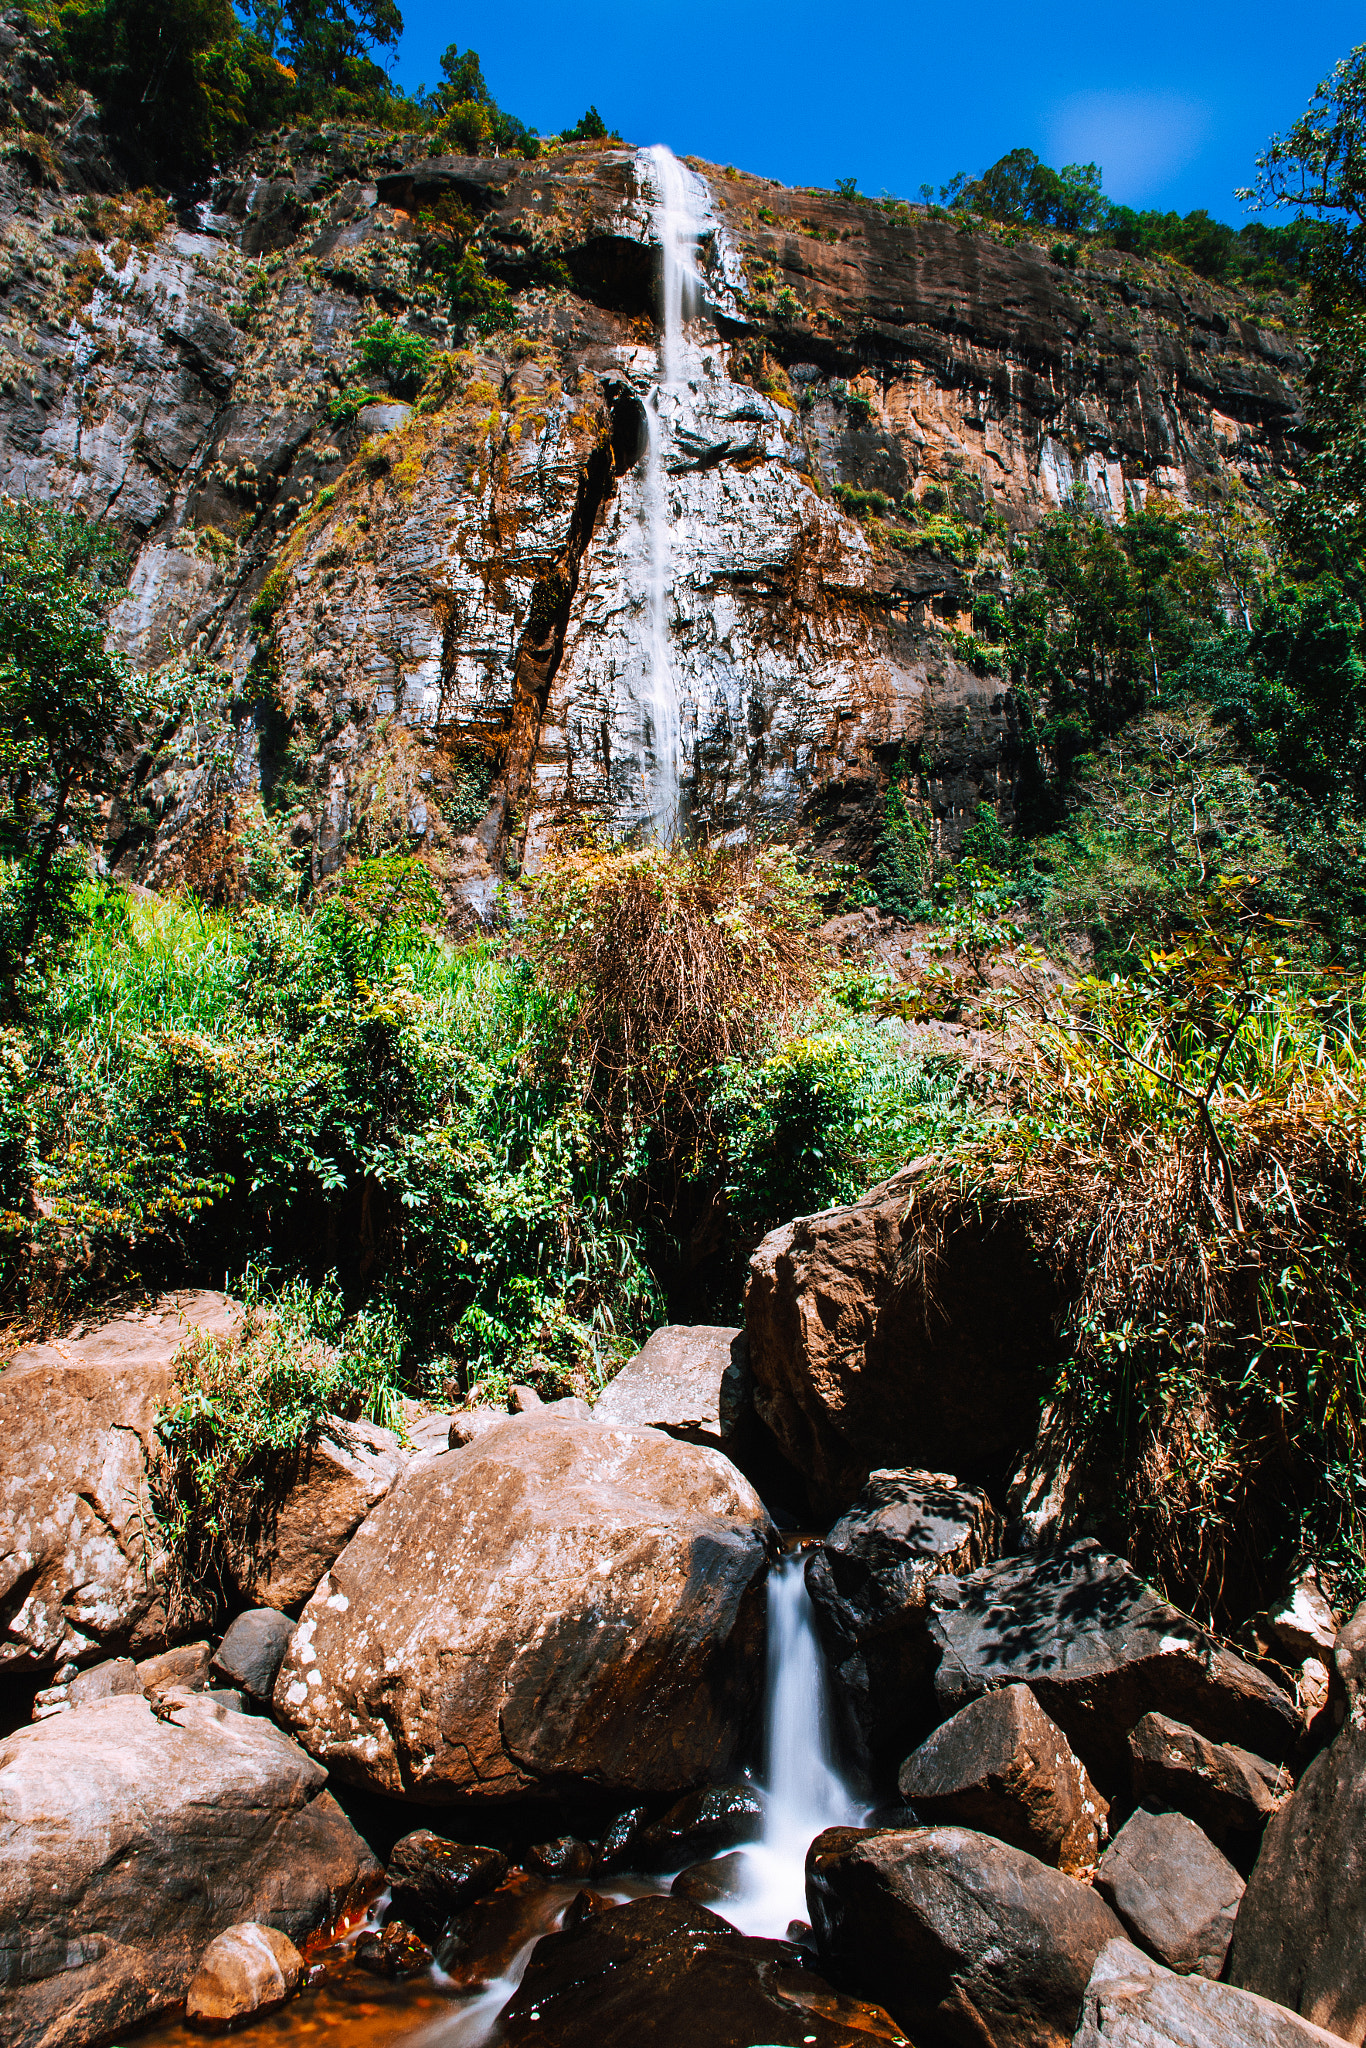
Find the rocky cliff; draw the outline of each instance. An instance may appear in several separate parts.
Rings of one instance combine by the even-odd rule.
[[[904,748],[949,848],[981,800],[1010,816],[1013,722],[1008,694],[957,656],[951,632],[1008,572],[1009,537],[1075,490],[1113,514],[1153,492],[1177,500],[1237,473],[1257,492],[1295,459],[1300,361],[1288,336],[1188,273],[1093,249],[1076,256],[962,230],[950,216],[794,189],[698,163],[685,175],[700,288],[681,370],[665,391],[658,324],[660,192],[649,156],[613,144],[567,146],[535,161],[426,157],[422,141],[327,128],[278,136],[174,204],[121,190],[86,101],[62,88],[10,16],[0,35],[9,121],[0,172],[0,485],[118,522],[135,554],[116,636],[140,663],[191,652],[206,669],[192,713],[128,758],[127,790],[110,817],[110,859],[121,873],[164,880],[231,825],[233,802],[258,789],[319,879],[352,851],[423,847],[457,917],[489,914],[498,877],[534,861],[558,824],[589,809],[628,831],[659,809],[659,744],[648,702],[649,638],[662,628],[677,709],[675,813],[729,832],[797,826],[858,852],[890,765]],[[420,402],[344,407],[357,338],[380,315],[405,323],[443,353]],[[450,319],[449,250],[469,245],[513,292],[514,325],[482,335]],[[664,496],[651,527],[651,465]]]

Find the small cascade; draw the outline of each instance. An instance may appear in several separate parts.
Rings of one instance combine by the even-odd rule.
[[[647,805],[653,837],[664,844],[676,834],[679,825],[680,751],[679,697],[669,646],[669,610],[672,590],[673,550],[667,479],[667,445],[679,419],[686,383],[687,325],[700,311],[703,291],[695,260],[705,197],[698,180],[661,144],[642,152],[654,198],[652,224],[661,249],[660,364],[658,379],[646,405],[647,448],[642,511],[648,579],[644,677],[640,701],[643,717],[642,754],[648,774]]]
[[[766,1805],[763,1839],[746,1852],[749,1869],[745,1892],[724,1908],[725,1916],[746,1933],[781,1938],[792,1920],[806,1920],[805,1859],[811,1840],[826,1828],[858,1823],[863,1813],[839,1774],[831,1736],[827,1674],[805,1579],[805,1553],[798,1549],[770,1572],[767,1599]]]

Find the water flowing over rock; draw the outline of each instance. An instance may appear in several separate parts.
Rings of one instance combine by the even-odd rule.
[[[169,1720],[157,1719],[145,1699],[120,1697],[89,1705],[21,1730],[0,1744],[0,2032],[9,2048],[84,2048],[179,2002],[208,1942],[243,1920],[264,1923],[300,1942],[379,1886],[380,1869],[325,1788],[326,1772],[267,1720],[228,1712],[210,1700],[182,1699]]]
[[[721,1454],[650,1431],[557,1417],[552,1408],[507,1420],[462,1450],[418,1462],[360,1529],[308,1603],[275,1688],[275,1710],[340,1777],[398,1797],[446,1801],[468,1794],[507,1799],[577,1781],[639,1794],[677,1792],[726,1777],[753,1728],[762,1668],[762,1587],[770,1526],[755,1493]]]

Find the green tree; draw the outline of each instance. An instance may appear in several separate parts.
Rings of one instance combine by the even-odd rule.
[[[1089,232],[1098,226],[1107,208],[1101,190],[1101,172],[1095,163],[1066,165],[1060,173],[1042,162],[1034,151],[1021,147],[1008,152],[976,180],[966,184],[951,203],[972,208],[998,220],[1055,228],[1074,234]]]
[[[302,101],[313,111],[369,111],[375,103],[391,97],[388,79],[374,59],[375,50],[394,48],[402,34],[403,19],[395,0],[250,0],[251,21],[265,48],[285,63],[295,76]]]
[[[1285,135],[1274,135],[1256,161],[1258,174],[1255,186],[1239,189],[1236,195],[1259,209],[1285,209],[1315,217],[1329,230],[1318,259],[1320,271],[1329,264],[1360,289],[1366,286],[1366,43],[1356,46],[1317,87],[1308,108]]]
[[[0,984],[17,1003],[26,972],[72,928],[76,892],[87,871],[88,850],[98,835],[99,799],[112,788],[114,739],[131,706],[131,681],[125,662],[106,648],[104,614],[110,593],[122,580],[122,560],[116,542],[79,517],[5,499],[0,502]]]
[[[1360,797],[1366,761],[1366,665],[1361,648],[1361,610],[1335,579],[1326,575],[1307,587],[1283,584],[1269,593],[1258,613],[1250,643],[1247,675],[1229,695],[1224,707],[1254,752],[1331,814]]]

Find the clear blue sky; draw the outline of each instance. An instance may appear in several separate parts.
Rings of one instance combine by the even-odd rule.
[[[533,0],[471,14],[431,0],[400,0],[406,29],[395,75],[409,88],[437,79],[439,54],[452,40],[479,50],[490,89],[501,105],[546,133],[572,124],[590,102],[632,143],[664,141],[676,150],[795,183],[827,184],[853,174],[864,192],[914,197],[922,180],[938,184],[960,169],[974,173],[1018,143],[1053,162],[1097,160],[1109,195],[1131,205],[1206,209],[1235,223],[1245,217],[1232,189],[1251,180],[1254,156],[1272,130],[1286,127],[1302,111],[1315,84],[1366,32],[1366,12],[1337,0],[1316,0],[1304,8],[1244,0],[1153,0],[1141,9],[1068,0],[1030,6],[991,0],[969,7],[894,4],[757,6],[750,0],[700,0],[689,10],[646,0],[580,0],[576,6]]]

